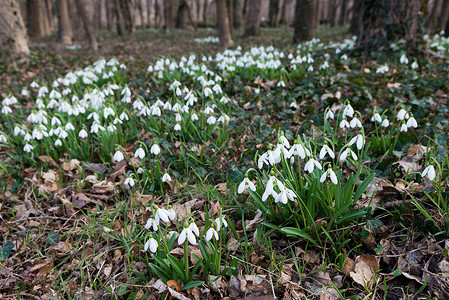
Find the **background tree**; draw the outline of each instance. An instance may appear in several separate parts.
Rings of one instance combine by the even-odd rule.
[[[77,6],[78,12],[82,20],[84,29],[87,37],[88,38],[89,48],[93,50],[93,51],[97,51],[98,49],[98,43],[93,29],[86,10],[85,5],[83,0],[75,0]]]
[[[73,34],[68,11],[67,0],[56,0],[56,4],[58,17],[58,36],[59,42],[63,43],[64,44],[71,44],[73,39]]]
[[[244,36],[252,36],[259,35],[260,31],[261,11],[261,0],[249,0],[249,6],[247,20],[245,28]]]
[[[421,8],[422,8],[425,0],[410,0],[406,1],[384,0],[379,0],[375,1],[369,0],[360,0],[360,30],[358,36],[357,43],[361,50],[366,54],[372,51],[382,51],[386,50],[390,43],[399,39],[405,39],[407,51],[412,51],[416,49],[417,45],[417,41],[421,34],[419,30],[419,19],[422,18]]]
[[[441,12],[438,19],[436,31],[440,31],[446,28],[446,22],[447,24],[449,17],[449,1],[445,0],[447,1],[443,1]]]
[[[228,47],[230,46],[232,41],[231,36],[231,29],[229,19],[228,11],[226,3],[226,0],[216,0],[217,20],[218,29],[219,33],[220,45],[224,47]]]
[[[279,17],[278,19],[279,11],[279,0],[270,0],[269,5],[269,23],[271,27],[277,27],[279,24]]]
[[[316,17],[316,0],[297,0],[296,3],[295,15],[294,28],[294,33],[293,42],[298,43],[302,41],[308,40],[315,37]]]
[[[8,55],[9,58],[16,55],[22,55],[22,60],[26,61],[29,54],[28,39],[26,29],[24,24],[19,6],[16,0],[0,0],[0,56]]]
[[[242,27],[242,21],[243,17],[242,10],[242,0],[234,0],[233,7],[234,5],[233,16],[233,24],[234,28],[239,29]]]
[[[51,34],[50,26],[48,16],[47,14],[48,12],[46,5],[46,1],[42,0],[27,0],[26,5],[27,3],[27,18],[30,36],[35,37],[42,37],[47,36]]]

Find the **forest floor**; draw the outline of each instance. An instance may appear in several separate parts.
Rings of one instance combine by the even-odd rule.
[[[319,40],[292,46],[292,28],[263,28],[260,37],[244,39],[239,31],[230,50],[224,52],[215,44],[195,42],[195,38],[216,36],[216,30],[137,31],[131,38],[123,39],[104,31],[99,34],[99,52],[91,53],[83,43],[72,49],[60,46],[51,38],[31,41],[31,63],[16,70],[2,62],[0,132],[0,299],[407,299],[449,299],[449,193],[448,184],[449,162],[448,146],[449,118],[449,41],[437,35],[423,39],[418,57],[407,56],[400,46],[392,44],[389,52],[368,59],[359,55],[344,28],[318,30]]]

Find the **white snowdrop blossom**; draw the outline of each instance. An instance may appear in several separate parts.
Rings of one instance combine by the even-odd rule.
[[[206,87],[203,92],[205,97],[209,97],[209,96],[213,95],[213,91],[208,87]]]
[[[157,243],[156,239],[154,239],[152,235],[151,235],[149,239],[145,244],[144,246],[144,250],[147,251],[149,248],[152,253],[156,253],[158,247],[158,243]]]
[[[122,152],[120,151],[116,151],[113,157],[113,159],[115,162],[119,162],[123,160],[124,160],[124,156]]]
[[[408,120],[407,119],[406,125],[409,129],[410,127],[417,128],[418,126],[416,119],[413,116],[412,114]]]
[[[212,125],[214,125],[216,122],[216,118],[214,116],[210,116],[207,120],[207,124]]]
[[[353,118],[350,123],[350,127],[353,128],[357,127],[360,128],[362,127],[361,121],[357,118]]]
[[[176,131],[180,131],[181,130],[181,126],[178,122],[176,125],[175,123],[174,130]]]
[[[386,128],[387,127],[389,126],[389,120],[386,118],[382,120],[381,126]]]
[[[424,170],[421,175],[423,177],[427,176],[429,179],[430,180],[434,180],[436,176],[435,170],[433,166],[434,165],[428,165]]]
[[[362,134],[359,133],[358,135],[352,138],[349,142],[349,144],[350,146],[356,143],[357,149],[361,150],[365,142]]]
[[[400,131],[403,132],[407,132],[408,130],[408,128],[405,122],[403,122],[400,128]]]
[[[191,225],[196,223],[191,222],[193,223],[188,224],[187,220],[184,224],[183,229],[180,234],[178,238],[178,244],[181,245],[185,242],[186,238],[187,238],[190,244],[195,245],[197,244],[194,232],[195,228],[195,227]],[[195,230],[198,231],[198,229]]]
[[[327,120],[330,119],[334,119],[334,113],[330,110],[328,110],[325,115],[325,119]]]
[[[354,114],[355,111],[354,110],[350,104],[348,103],[345,107],[343,111],[342,117],[344,118],[348,116],[352,118]]]
[[[206,241],[209,241],[213,238],[211,237],[215,237],[216,240],[219,240],[219,237],[217,232],[212,226],[211,229],[210,227],[206,233]]]
[[[154,143],[151,148],[150,151],[151,154],[157,155],[159,154],[161,150],[158,144],[156,143]]]
[[[408,64],[409,62],[409,61],[405,54],[402,54],[400,58],[400,63],[403,64]]]
[[[414,69],[418,68],[419,66],[417,62],[415,61],[411,64],[411,68]]]
[[[262,201],[266,201],[270,195],[273,195],[273,198],[276,194],[273,187],[276,185],[280,185],[278,186],[284,185],[279,180],[272,175],[270,175],[270,177],[268,181],[267,182],[265,190],[262,196]]]
[[[322,168],[321,164],[312,157],[310,157],[304,168],[304,169],[310,173],[312,173],[315,167],[316,167],[321,170]]]
[[[320,155],[319,156],[321,160],[327,155],[325,154],[329,154],[329,155],[333,160],[335,157],[335,155],[332,149],[326,144],[324,144],[320,151]]]
[[[30,144],[27,143],[23,148],[24,151],[29,153],[30,152],[35,148]]]
[[[145,150],[144,152],[143,148],[139,148],[135,151],[134,156],[136,158],[143,159],[145,156]]]
[[[153,231],[157,231],[158,230],[159,222],[160,221],[156,222],[154,218],[149,218],[146,223],[145,228],[148,230],[150,230],[151,226],[153,229]]]
[[[348,123],[346,119],[343,119],[340,123],[340,127],[341,129],[346,128],[350,128],[350,124]]]
[[[350,148],[346,148],[343,152],[341,152],[339,160],[342,161],[344,161],[348,155],[351,155],[354,160],[357,160],[358,159],[357,156],[354,151],[353,152]]]
[[[198,118],[197,114],[193,113],[191,116],[191,120],[193,121],[197,121],[198,119]]]
[[[376,112],[371,118],[371,121],[375,121],[380,123],[381,121],[382,123],[382,118],[380,114]]]
[[[172,180],[171,176],[167,173],[164,173],[164,174],[161,179],[162,181],[163,182],[172,181]]]
[[[255,186],[248,178],[247,174],[245,174],[245,177],[243,181],[239,184],[238,189],[238,193],[240,194],[244,192],[242,191],[249,189],[254,192],[256,191],[256,187]]]
[[[169,217],[169,213],[166,209],[160,208],[155,205],[156,211],[154,216],[154,220],[159,224],[159,220],[161,220],[165,222],[165,223],[169,222],[170,218]]]
[[[216,225],[218,230],[221,230],[221,226],[223,225],[223,227],[227,228],[228,226],[228,224],[224,216],[219,216],[221,217],[216,218],[214,222],[215,222]]]
[[[324,182],[325,181],[327,177],[331,177],[330,178],[332,182],[332,183],[337,184],[338,182],[337,178],[335,173],[329,165],[329,167],[323,174],[320,179],[320,182]]]
[[[287,188],[283,185],[278,185],[280,190],[280,193],[273,192],[275,193],[275,203],[280,202],[284,204],[287,204],[288,200],[293,201],[296,196],[294,192],[290,189]]]
[[[56,146],[62,146],[62,141],[59,139],[57,139],[54,144]]]
[[[133,187],[135,184],[135,182],[133,178],[131,177],[127,177],[124,182],[124,185],[128,187]]]
[[[78,137],[82,139],[87,138],[88,134],[86,130],[85,129],[81,129],[78,135]]]
[[[397,119],[400,120],[408,119],[409,118],[409,114],[407,112],[404,108],[401,108],[397,115]]]

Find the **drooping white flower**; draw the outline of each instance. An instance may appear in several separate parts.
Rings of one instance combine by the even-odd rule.
[[[84,129],[80,130],[80,131],[78,135],[80,139],[81,138],[83,139],[87,137],[88,135],[87,131]]]
[[[381,126],[386,128],[387,127],[389,126],[389,120],[386,118],[382,120],[382,122]]]
[[[280,190],[280,192],[278,193],[274,192],[275,194],[275,203],[280,202],[284,204],[287,204],[288,200],[293,201],[296,196],[294,192],[290,189],[287,188],[283,185],[278,185]]]
[[[415,61],[411,64],[411,68],[414,69],[418,68],[419,66],[417,62]]]
[[[397,115],[397,119],[400,120],[408,119],[409,118],[409,114],[407,112],[404,108],[401,108]]]
[[[312,173],[315,167],[316,167],[321,170],[322,168],[321,164],[312,157],[310,157],[304,168],[304,169],[310,173]]]
[[[176,131],[180,131],[181,129],[181,125],[178,123],[176,123],[173,129]]]
[[[409,129],[410,127],[417,128],[418,126],[416,119],[413,116],[412,114],[408,120],[407,119],[406,125]]]
[[[326,120],[330,119],[334,119],[334,114],[330,109],[326,112],[325,117]]]
[[[157,243],[156,239],[154,239],[152,235],[151,235],[149,240],[145,243],[144,248],[144,249],[146,252],[149,248],[151,252],[154,253],[156,252],[158,247],[158,243]]]
[[[269,179],[267,182],[265,190],[262,196],[262,201],[266,201],[270,195],[273,195],[274,198],[275,194],[274,187],[276,185],[283,185],[274,175],[270,175]]]
[[[56,146],[62,146],[62,141],[59,139],[57,139],[54,144]]]
[[[159,219],[156,223],[156,220],[152,218],[149,218],[146,223],[145,228],[148,230],[150,230],[151,227],[153,227],[153,231],[157,231],[158,229],[159,223]]]
[[[340,155],[339,161],[344,161],[348,155],[351,155],[354,160],[357,160],[358,159],[357,156],[354,151],[353,152],[350,148],[346,148]]]
[[[207,120],[207,124],[212,125],[216,123],[216,118],[214,116],[210,116]]]
[[[246,174],[245,173],[245,177],[243,181],[239,184],[238,188],[238,192],[239,194],[243,193],[244,190],[248,189],[248,188],[254,192],[256,191],[256,188],[254,184],[248,179],[248,175]]]
[[[119,162],[123,160],[124,160],[124,156],[122,152],[120,151],[116,151],[113,157],[113,159],[115,162]]]
[[[333,160],[335,157],[333,150],[326,144],[325,143],[321,149],[320,154],[320,159],[322,159],[327,155],[325,154],[329,154],[329,155]]]
[[[27,143],[23,148],[24,151],[29,153],[30,152],[35,148],[30,144]]]
[[[354,110],[350,104],[348,103],[345,107],[343,111],[342,117],[344,118],[348,116],[352,118],[354,114],[355,111]]]
[[[172,180],[171,176],[167,173],[163,173],[165,174],[163,175],[161,181],[162,179],[162,182],[172,181]]]
[[[403,122],[400,128],[400,131],[403,132],[407,132],[408,130],[408,128],[405,122]]]
[[[430,180],[434,180],[436,176],[435,170],[433,166],[434,165],[430,165],[426,167],[422,173],[421,177],[422,176],[423,177],[427,176],[429,179]]]
[[[210,228],[209,228],[206,234],[206,241],[209,241],[213,238],[211,237],[215,237],[216,240],[219,240],[219,237],[217,231],[212,227]]]
[[[193,121],[197,121],[198,119],[198,117],[196,113],[193,113],[191,116],[191,120]]]
[[[329,165],[329,167],[323,174],[320,179],[320,182],[324,182],[328,176],[329,177],[330,177],[332,182],[337,185],[338,181],[335,173]]]
[[[136,158],[143,159],[145,156],[145,150],[144,152],[143,148],[139,148],[135,151],[134,156]]]
[[[346,128],[350,128],[350,124],[348,123],[346,119],[343,119],[340,123],[340,127],[341,129]]]
[[[183,230],[181,232],[178,238],[178,244],[181,245],[185,242],[186,238],[187,238],[190,243],[190,244],[194,245],[198,244],[196,243],[196,239],[193,230],[194,229],[191,225],[195,223],[191,223],[190,225],[186,220],[186,222],[184,222]]]
[[[155,205],[156,211],[154,217],[155,221],[159,223],[159,220],[161,220],[167,223],[168,221],[169,223],[169,213],[166,209],[160,208],[156,206]]]
[[[133,187],[135,184],[135,182],[133,178],[131,177],[127,177],[124,182],[124,185],[128,187]]]
[[[161,150],[158,144],[156,143],[154,143],[151,148],[150,151],[151,154],[157,155],[159,154]]]
[[[173,221],[176,217],[176,213],[174,209],[173,209],[171,205],[168,205],[168,209],[167,210],[169,218],[169,219]]]
[[[222,215],[221,217],[216,218],[214,222],[215,222],[216,225],[218,230],[221,230],[221,226],[223,225],[223,227],[227,228],[228,226],[228,224],[225,218],[226,217]]]
[[[309,156],[310,156],[310,151],[301,144],[302,143],[296,142],[291,148],[289,152],[290,156],[296,155],[300,157],[301,159],[305,159],[306,155]]]
[[[361,150],[365,142],[362,134],[359,133],[358,135],[352,138],[349,142],[349,144],[350,146],[356,143],[357,149]]]
[[[209,97],[209,96],[213,95],[213,91],[208,87],[206,87],[203,92],[205,97]]]
[[[408,64],[409,62],[409,61],[405,54],[402,54],[400,58],[400,63],[403,64]]]

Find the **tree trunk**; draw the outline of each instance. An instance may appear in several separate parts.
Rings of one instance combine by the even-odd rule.
[[[242,10],[242,4],[241,0],[234,0],[233,18],[233,22],[234,28],[239,29],[242,27],[242,21],[243,17]]]
[[[339,26],[344,26],[346,24],[347,12],[348,0],[342,0],[341,5],[340,15],[339,20]]]
[[[168,31],[173,28],[175,27],[176,18],[176,14],[178,7],[178,1],[176,0],[164,0],[164,5],[165,26],[166,31]]]
[[[125,35],[126,30],[125,29],[125,22],[122,10],[120,4],[120,0],[115,0],[114,3],[114,7],[116,18],[116,22],[117,32],[119,36],[121,36]]]
[[[58,17],[58,36],[59,42],[60,42],[64,44],[72,44],[73,38],[73,34],[71,24],[70,22],[68,9],[67,0],[56,0],[56,4]]]
[[[349,30],[351,34],[356,35],[360,34],[359,33],[360,26],[361,20],[361,8],[362,10],[361,1],[363,0],[355,0],[354,2],[353,9],[353,13]]]
[[[147,0],[146,6],[147,10],[147,27],[150,28],[151,28],[151,14],[152,0]]]
[[[205,25],[206,27],[208,23],[208,4],[209,0],[204,0],[203,7],[203,21]]]
[[[86,10],[85,5],[83,0],[76,0],[76,1],[78,12],[82,20],[84,29],[86,33],[87,39],[88,37],[89,48],[94,51],[96,52],[98,49],[98,45],[97,40]]]
[[[338,15],[337,11],[338,5],[337,0],[330,0],[329,9],[328,13],[329,13],[328,19],[331,27],[335,27],[337,25],[338,21]]]
[[[374,2],[371,0],[360,0],[361,9],[360,12],[360,30],[358,35],[357,44],[364,53],[367,54],[373,51],[385,51],[391,43],[400,39],[405,39],[406,47],[409,52],[416,50],[417,45],[417,40],[420,36],[419,27],[420,19],[422,15],[420,12],[425,0],[410,0],[406,1],[386,0],[379,0]]]
[[[229,20],[228,12],[226,2],[226,0],[216,0],[217,20],[219,35],[220,45],[224,47],[228,47],[231,46],[231,30]]]
[[[29,31],[30,36],[37,37],[42,37],[51,34],[49,26],[46,6],[45,2],[41,0],[27,0],[27,12]]]
[[[231,32],[233,27],[234,29],[234,0],[228,0],[226,1],[228,14],[229,20],[229,22],[231,30]],[[218,19],[218,15],[217,13],[217,17]]]
[[[47,22],[50,33],[55,31],[54,17],[53,12],[53,4],[52,0],[46,0],[45,6],[46,8]]]
[[[447,0],[445,1],[443,1],[443,3],[440,15],[438,19],[437,27],[437,31],[440,31],[444,29],[449,18],[449,1]]]
[[[119,1],[120,5],[120,10],[121,8],[124,24],[125,29],[129,34],[133,34],[135,31],[135,20],[133,7],[131,1],[132,0],[121,0]]]
[[[255,36],[259,35],[260,31],[261,11],[261,0],[250,0],[247,22],[246,23],[244,36],[248,37],[249,36]]]
[[[298,43],[302,41],[308,40],[315,37],[316,15],[316,4],[315,0],[297,0],[296,3],[295,13],[294,32],[293,42]]]
[[[285,24],[283,25],[287,24],[286,9],[287,11],[287,0],[283,0],[282,6],[281,9],[280,18],[279,23],[281,24]]]
[[[271,27],[276,27],[279,25],[278,22],[279,2],[279,0],[270,0],[269,5],[269,23]]]
[[[193,20],[190,8],[186,0],[181,0],[179,4],[176,16],[176,27],[185,29],[188,28],[189,24],[196,28],[196,26]]]
[[[113,25],[113,14],[114,16],[113,9],[113,4],[111,0],[107,0],[105,4],[106,14],[107,27],[108,31],[112,31]]]
[[[426,27],[430,28],[434,28],[435,25],[438,18],[438,11],[441,11],[442,1],[443,0],[434,0],[432,8],[426,19]]]
[[[20,8],[16,0],[0,0],[0,57],[4,57],[13,62],[15,62],[15,60],[11,58],[17,55],[22,55],[21,61],[22,60],[27,62],[29,53],[27,32],[22,17]]]

